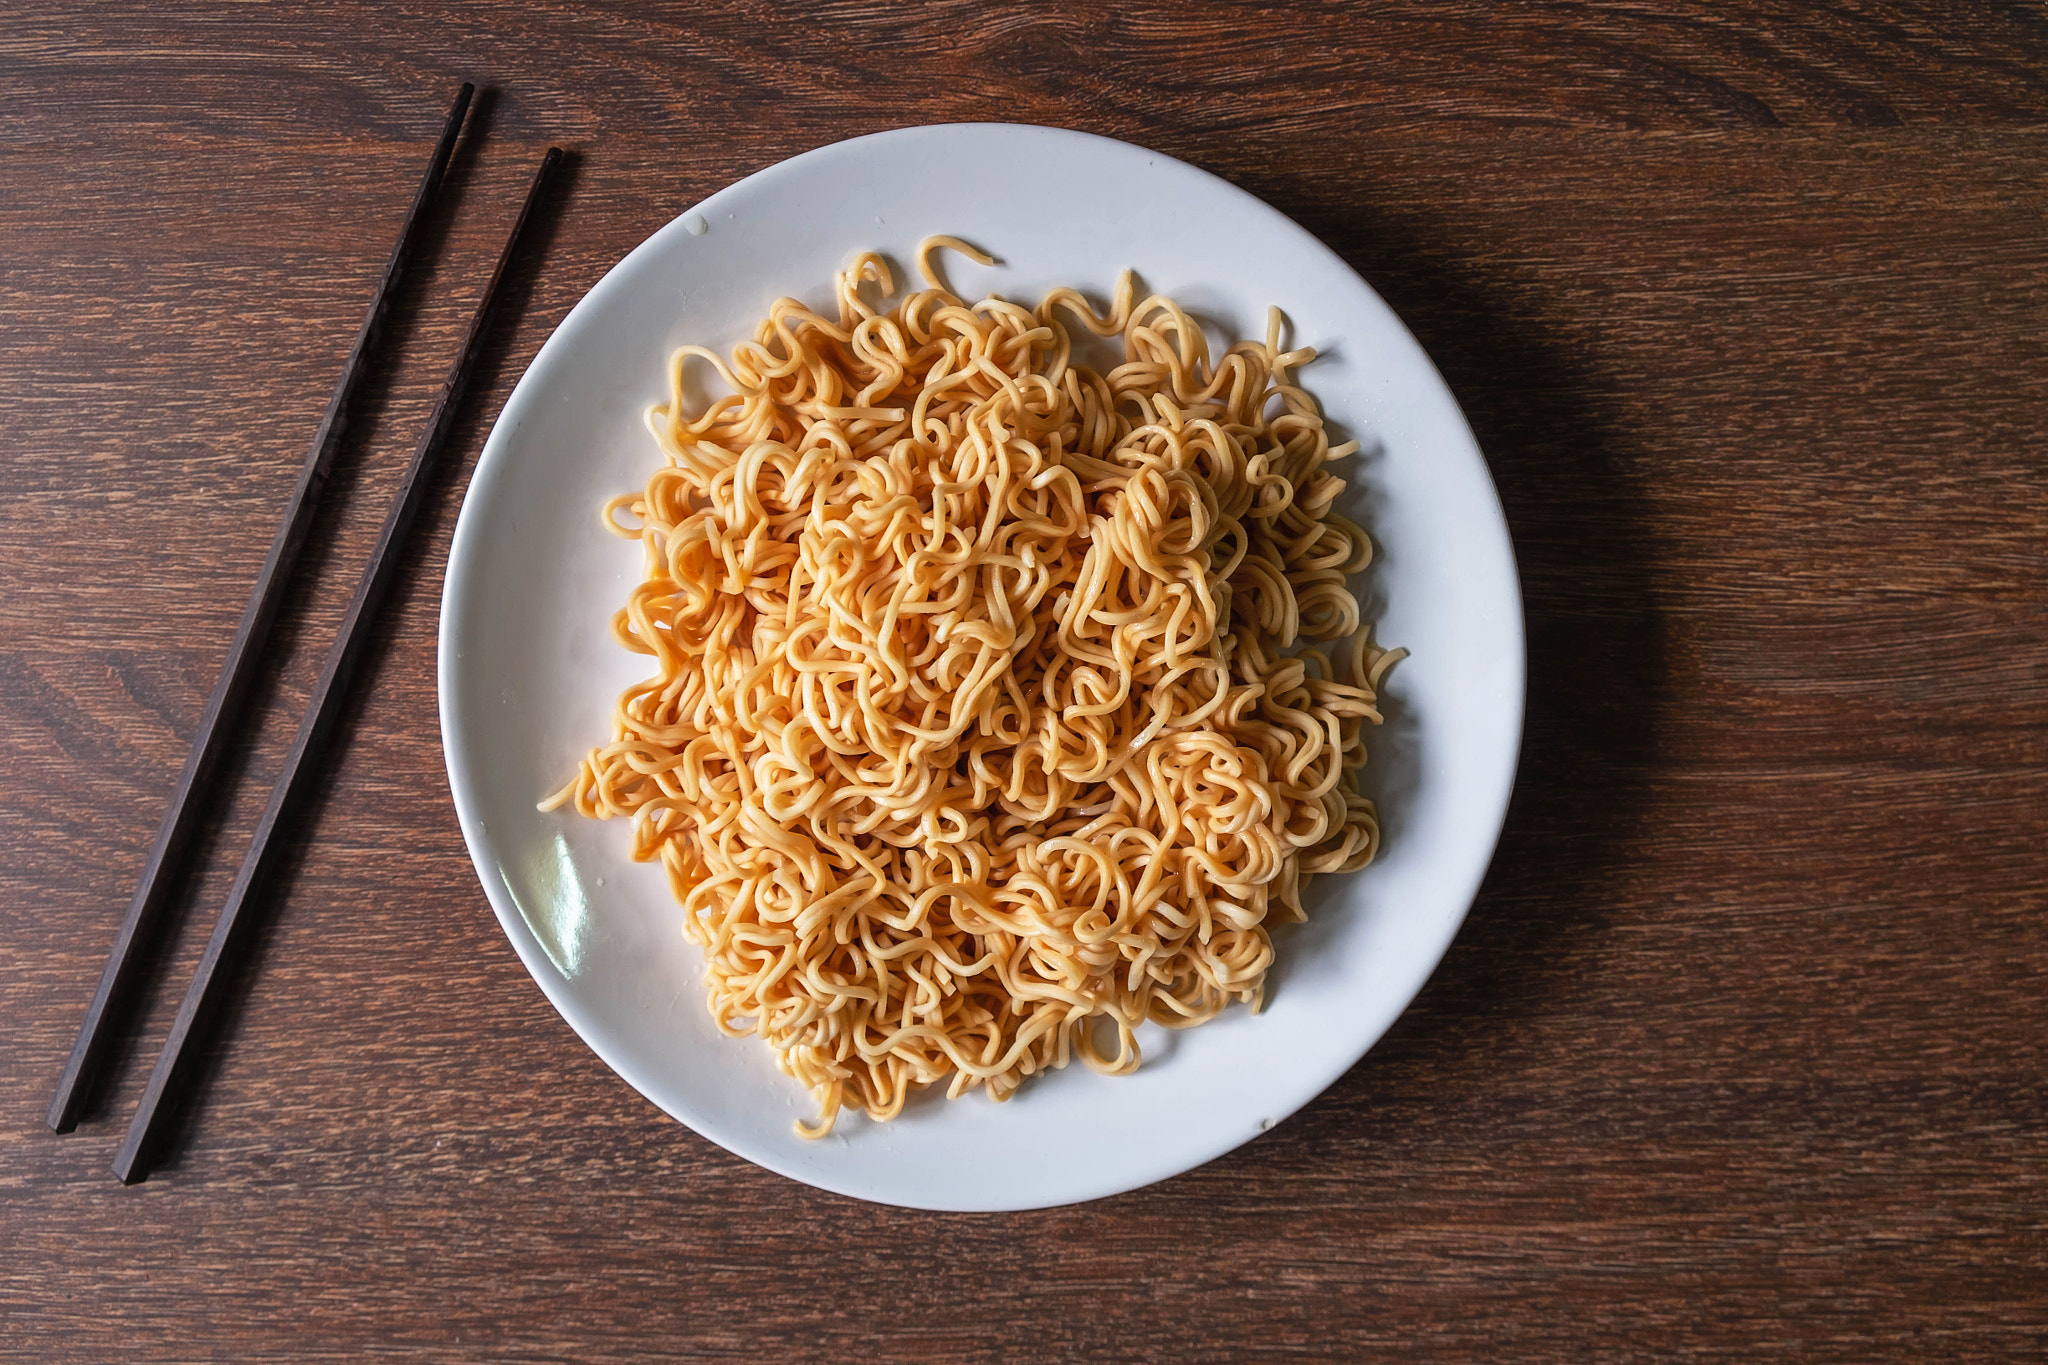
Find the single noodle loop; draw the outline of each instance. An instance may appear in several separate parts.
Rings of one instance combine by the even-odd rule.
[[[760,1035],[819,1102],[818,1137],[847,1106],[891,1119],[915,1086],[1008,1097],[1030,1074],[1080,1059],[1114,1074],[1139,1065],[1138,1025],[1193,1026],[1238,1001],[1259,1009],[1275,924],[1301,920],[1306,877],[1365,866],[1379,843],[1375,809],[1356,789],[1381,673],[1399,654],[1374,647],[1345,581],[1372,553],[1365,533],[1330,510],[1343,482],[1324,468],[1357,445],[1331,446],[1317,407],[1292,376],[1314,351],[1280,349],[1280,320],[1212,362],[1200,327],[1169,297],[1137,299],[1126,271],[1106,315],[1063,287],[1031,310],[993,296],[970,304],[941,285],[932,257],[939,248],[991,260],[956,238],[928,238],[917,255],[927,286],[881,312],[894,280],[880,255],[863,254],[835,279],[836,319],[784,297],[729,358],[685,346],[670,361],[670,400],[648,416],[668,463],[604,513],[607,527],[644,542],[647,572],[613,623],[619,640],[659,669],[619,699],[613,737],[542,807],[632,818],[634,857],[662,860],[705,961],[712,1016],[725,1033]],[[690,359],[707,361],[732,391],[691,414],[683,392]],[[1102,373],[1075,359],[1072,328],[1121,341],[1122,362]]]

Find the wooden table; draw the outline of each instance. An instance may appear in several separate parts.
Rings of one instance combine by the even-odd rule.
[[[406,17],[373,6],[53,5],[16,0],[0,34],[0,1357],[27,1359],[1194,1359],[2039,1359],[2048,1346],[2048,342],[2048,21],[2035,6],[1553,5],[1273,6],[759,5],[464,4]],[[1531,698],[1519,789],[1493,870],[1456,947],[1395,1031],[1317,1103],[1250,1147],[1154,1188],[1063,1211],[952,1217],[861,1205],[756,1170],[663,1117],[604,1067],[547,1006],[499,933],[464,855],[443,772],[433,690],[438,587],[469,460],[540,340],[613,261],[688,204],[740,176],[822,142],[908,123],[981,118],[1064,124],[1141,142],[1221,174],[1293,215],[1343,254],[1407,319],[1467,409],[1506,501],[1527,594]],[[355,432],[184,912],[97,1117],[65,1138],[42,1112],[313,426],[453,87],[465,76],[497,89],[480,152],[459,156],[435,265],[414,278]],[[491,348],[328,772],[172,1163],[134,1189],[108,1175],[113,1150],[528,169],[551,140],[579,154],[567,200]]]

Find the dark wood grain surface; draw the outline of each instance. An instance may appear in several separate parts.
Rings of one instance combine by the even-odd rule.
[[[0,1357],[12,1359],[1723,1360],[2041,1359],[2048,1336],[2048,18],[2039,4],[1265,6],[841,5],[52,5],[16,0],[0,27]],[[1439,363],[1486,449],[1514,531],[1528,607],[1531,705],[1519,787],[1496,862],[1458,944],[1394,1032],[1319,1101],[1247,1148],[1152,1189],[1060,1211],[965,1217],[868,1207],[760,1172],[667,1120],[601,1065],[549,1008],[498,931],[464,855],[440,761],[432,653],[441,576],[468,465],[525,362],[584,290],[654,227],[736,177],[827,141],[908,123],[979,118],[1058,123],[1138,141],[1226,176],[1308,225],[1386,295]],[[96,1117],[59,1139],[42,1114],[292,478],[449,97],[465,76],[495,89],[372,384],[188,896]],[[343,732],[168,1167],[135,1189],[108,1174],[112,1152],[529,169],[550,141],[577,152],[568,192],[491,344]]]

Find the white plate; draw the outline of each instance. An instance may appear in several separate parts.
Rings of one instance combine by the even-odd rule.
[[[543,347],[508,402],[481,456],[454,537],[441,617],[439,701],[451,785],[469,850],[504,931],[553,1006],[614,1070],[661,1108],[725,1149],[799,1181],[859,1198],[936,1210],[1014,1210],[1093,1199],[1169,1177],[1233,1149],[1301,1107],[1355,1063],[1413,998],[1453,938],[1490,859],[1510,792],[1523,713],[1524,655],[1517,578],[1500,504],[1470,430],[1431,362],[1389,308],[1333,253],[1280,213],[1227,183],[1159,153],[1070,131],[1008,124],[903,128],[798,155],[721,191],[653,235],[591,290]],[[1389,723],[1373,737],[1367,788],[1380,798],[1386,847],[1374,867],[1314,884],[1311,924],[1281,932],[1266,1012],[1234,1011],[1192,1032],[1145,1031],[1145,1065],[1131,1077],[1103,1077],[1080,1065],[1028,1082],[1009,1103],[927,1096],[886,1126],[847,1114],[829,1139],[808,1143],[791,1130],[813,1105],[761,1042],[718,1036],[704,1006],[699,949],[686,943],[663,872],[628,859],[628,825],[534,810],[593,743],[608,739],[613,698],[647,666],[611,641],[609,621],[640,573],[641,549],[599,527],[600,502],[641,485],[660,459],[642,412],[664,396],[665,356],[685,341],[727,349],[784,293],[826,304],[830,278],[858,249],[879,248],[905,264],[923,235],[960,234],[1002,259],[995,269],[947,259],[955,290],[1031,301],[1057,283],[1105,297],[1122,267],[1235,336],[1261,336],[1266,306],[1278,303],[1321,357],[1304,375],[1332,422],[1367,441],[1349,497],[1381,551],[1365,587],[1385,641],[1413,652],[1389,677]]]

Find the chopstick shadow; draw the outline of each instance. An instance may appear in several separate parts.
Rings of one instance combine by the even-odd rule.
[[[1653,719],[1666,684],[1666,632],[1654,602],[1655,553],[1646,533],[1645,496],[1588,395],[1598,393],[1594,379],[1524,301],[1534,296],[1479,264],[1454,257],[1417,227],[1377,221],[1344,202],[1303,205],[1302,185],[1239,182],[1284,208],[1338,252],[1386,298],[1435,361],[1468,417],[1500,492],[1518,558],[1529,648],[1527,710],[1516,788],[1494,860],[1458,938],[1420,995],[1384,1038],[1321,1099],[1259,1144],[1272,1160],[1309,1160],[1340,1134],[1355,1140],[1360,1123],[1396,1122],[1388,1097],[1438,1094],[1550,996],[1569,987],[1567,965],[1595,949],[1627,850],[1637,835],[1660,740]],[[1396,709],[1374,741],[1373,762],[1395,779],[1427,761]],[[1386,837],[1400,838],[1399,790],[1382,793]]]
[[[343,706],[308,794],[285,814],[272,836],[273,852],[236,928],[233,946],[223,956],[207,1010],[196,1019],[142,1166],[148,1171],[173,1172],[182,1153],[184,1137],[199,1119],[228,1041],[237,1031],[282,907],[304,859],[312,827],[317,822],[338,761],[391,640],[394,619],[421,558],[420,545],[449,468],[473,431],[475,413],[501,367],[504,344],[530,295],[532,274],[552,238],[571,176],[571,157],[565,157],[503,281],[479,360],[438,466],[428,472],[430,494],[401,552],[400,577],[372,624],[369,645],[347,688]],[[496,105],[496,92],[486,87],[475,96],[466,130],[446,173],[443,192],[423,232],[419,254],[389,315],[376,369],[366,386],[299,571],[302,585],[317,582],[332,553],[342,519],[363,477],[362,460],[380,424],[400,375],[405,344],[418,328],[451,226],[476,174],[477,156]],[[295,596],[280,619],[274,660],[283,660],[306,625],[303,599]],[[260,680],[252,710],[260,710],[277,692],[282,667],[274,661]],[[239,770],[254,739],[243,738],[244,751],[229,760]]]
[[[398,573],[382,609],[370,626],[367,646],[338,719],[329,755],[340,755],[389,661],[404,613],[422,591],[432,592],[438,585],[425,582],[429,559],[446,553],[445,540],[469,473],[509,392],[501,392],[514,341],[525,320],[581,171],[581,154],[566,148],[505,275],[466,393],[439,460],[424,476],[428,486],[407,541],[401,548]],[[305,804],[308,811],[316,810],[324,800],[333,765],[322,774],[322,785]]]
[[[510,391],[504,383],[515,340],[525,321],[581,171],[581,156],[567,149],[507,271],[462,408],[437,467],[428,472],[429,487],[402,555],[400,571],[384,610],[372,628],[371,643],[337,731],[338,741],[351,730],[388,659],[404,610],[423,592],[439,587],[425,581],[429,558],[446,551],[444,542],[476,458]]]

